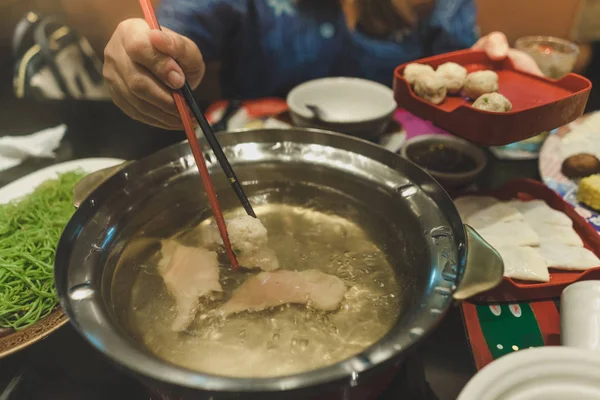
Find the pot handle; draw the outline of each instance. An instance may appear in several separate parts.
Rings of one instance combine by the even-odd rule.
[[[467,243],[467,253],[465,269],[460,284],[452,296],[457,300],[463,300],[496,287],[502,281],[504,273],[504,263],[499,253],[477,233],[474,229],[467,225],[464,225],[466,233]]]
[[[76,184],[73,190],[73,202],[75,207],[78,208],[83,201],[97,188],[103,183],[111,177],[131,163],[131,161],[127,161],[120,164],[99,170],[87,175]]]

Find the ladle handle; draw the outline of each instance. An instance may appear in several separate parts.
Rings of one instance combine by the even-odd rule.
[[[462,278],[453,296],[457,300],[463,300],[491,289],[500,284],[504,275],[504,263],[499,253],[477,233],[474,229],[467,225],[464,225],[466,233],[467,243],[467,253],[465,269],[463,273]]]

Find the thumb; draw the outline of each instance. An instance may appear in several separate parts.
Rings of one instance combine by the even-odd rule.
[[[194,88],[198,85],[204,74],[205,70],[205,66],[201,52],[194,42],[189,39],[163,27],[163,31],[155,30],[151,31],[149,35],[151,44],[160,52],[174,59],[182,69],[186,78]]]

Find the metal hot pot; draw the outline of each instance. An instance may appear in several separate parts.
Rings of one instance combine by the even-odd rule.
[[[438,325],[455,298],[460,300],[494,287],[503,277],[503,265],[500,256],[469,227],[463,224],[449,196],[433,178],[413,163],[376,145],[344,135],[314,130],[291,129],[243,131],[219,135],[223,148],[250,196],[277,188],[285,182],[324,186],[342,193],[352,199],[368,206],[379,235],[402,284],[403,308],[396,323],[387,335],[361,353],[331,366],[295,375],[275,378],[244,379],[207,375],[176,366],[158,358],[142,347],[120,323],[119,311],[128,306],[133,276],[122,275],[115,280],[115,269],[119,260],[131,246],[126,246],[148,219],[163,220],[171,227],[183,226],[200,213],[209,217],[209,207],[188,144],[182,142],[141,160],[93,176],[79,184],[77,193],[91,193],[80,205],[65,229],[58,247],[55,266],[56,285],[62,306],[74,327],[99,351],[117,364],[135,375],[164,399],[371,399],[385,387],[409,350]],[[231,190],[214,156],[208,152],[205,157],[219,193]],[[235,201],[228,203],[221,198],[223,208],[236,206]]]

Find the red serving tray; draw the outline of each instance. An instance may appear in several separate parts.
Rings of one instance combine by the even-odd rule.
[[[394,90],[395,99],[399,106],[424,119],[429,120],[440,127],[460,137],[480,145],[504,145],[529,138],[541,133],[564,125],[578,118],[583,114],[592,85],[589,80],[572,72],[559,80],[536,76],[516,70],[512,62],[508,58],[501,61],[492,61],[484,51],[462,50],[415,61],[416,63],[429,64],[434,68],[443,63],[451,61],[462,65],[470,72],[489,69],[496,71],[499,77],[499,92],[510,100],[513,107],[510,112],[497,113],[480,110],[471,107],[471,101],[459,96],[448,96],[442,104],[435,105],[418,97],[403,76],[403,70],[408,63],[398,66],[395,71]]]
[[[583,271],[565,271],[550,269],[550,281],[546,283],[529,283],[504,277],[501,283],[495,288],[469,299],[470,301],[483,302],[528,301],[555,298],[560,297],[563,289],[570,284],[579,281],[600,279],[600,266]],[[501,200],[508,200],[516,198],[523,200],[539,199],[544,201],[551,207],[566,214],[573,222],[573,228],[582,239],[585,247],[600,257],[600,235],[575,210],[558,195],[541,182],[528,179],[517,179],[509,182],[498,189],[477,193],[473,195],[496,197]]]

